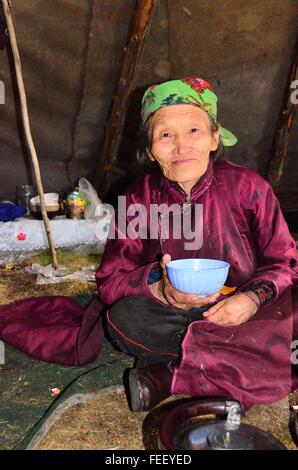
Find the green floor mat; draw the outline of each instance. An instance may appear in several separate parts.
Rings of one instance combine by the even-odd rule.
[[[42,425],[56,408],[73,394],[82,393],[95,393],[104,388],[122,383],[122,377],[124,370],[132,364],[133,360],[127,356],[114,350],[110,344],[105,344],[99,357],[95,362],[81,367],[70,367],[50,364],[33,359],[8,346],[5,349],[5,364],[0,367],[0,396],[1,400],[0,415],[0,449],[25,449],[33,437],[38,431]],[[92,296],[78,296],[75,300],[83,306],[87,306]],[[59,388],[62,392],[57,398],[51,396],[51,388]]]

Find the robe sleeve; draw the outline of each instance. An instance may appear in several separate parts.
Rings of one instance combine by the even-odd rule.
[[[272,283],[275,294],[271,302],[277,299],[288,287],[292,285],[295,272],[297,276],[297,259],[296,244],[291,235],[283,215],[278,201],[270,185],[260,175],[255,175],[251,182],[251,189],[248,198],[246,191],[245,203],[245,209],[249,218],[257,257],[257,268],[251,279],[244,285],[240,287],[240,291],[260,280]]]
[[[270,301],[275,299],[276,295],[274,287],[272,283],[272,282],[267,281],[263,280],[259,280],[257,281],[251,282],[250,284],[245,286],[241,288],[241,292],[247,292],[251,297],[250,290],[258,299],[259,307],[267,304],[271,302]]]
[[[148,255],[150,240],[148,236],[143,239],[139,238],[133,239],[129,236],[125,236],[116,211],[116,215],[111,222],[114,232],[113,238],[109,238],[107,242],[100,266],[96,274],[97,285],[100,299],[108,307],[123,297],[130,296],[144,296],[156,299],[151,293],[148,283],[150,271],[158,268],[159,263],[153,259],[150,263],[150,255]],[[140,202],[140,198],[136,199],[133,194],[128,193],[126,196],[126,205],[128,208],[130,204]],[[124,224],[126,231],[130,220],[129,216],[126,216]],[[111,236],[111,231],[109,237]]]

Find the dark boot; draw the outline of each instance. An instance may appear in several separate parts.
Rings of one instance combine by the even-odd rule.
[[[173,374],[173,365],[170,361],[169,363],[153,365],[145,368],[140,369],[134,368],[129,371],[128,380],[128,400],[130,404],[131,411],[148,411],[171,394],[171,386]]]

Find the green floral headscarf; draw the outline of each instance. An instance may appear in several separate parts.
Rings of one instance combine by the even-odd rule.
[[[213,120],[217,123],[217,96],[212,90],[211,86],[207,81],[194,77],[189,77],[179,80],[173,80],[156,85],[151,85],[145,92],[142,102],[142,120],[145,124],[149,117],[160,108],[172,105],[185,104],[190,104],[195,105],[206,111]],[[221,126],[220,133],[221,142],[225,146],[231,146],[235,145],[238,139],[234,134]]]

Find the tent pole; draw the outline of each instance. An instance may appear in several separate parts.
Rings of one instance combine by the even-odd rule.
[[[55,270],[58,266],[57,257],[57,253],[53,241],[50,224],[49,220],[47,216],[44,194],[39,164],[31,133],[27,102],[21,64],[15,31],[9,5],[8,0],[2,0],[3,9],[9,34],[10,42],[14,60],[20,100],[22,118],[26,140],[33,166],[38,192],[40,199],[42,216],[52,257],[52,265]]]
[[[137,0],[137,7],[134,16],[132,29],[125,48],[120,74],[113,97],[112,109],[105,130],[103,145],[102,150],[95,174],[94,183],[97,190],[101,193],[107,174],[111,171],[112,160],[116,157],[120,142],[129,101],[130,94],[132,90],[137,69],[139,65],[146,37],[150,28],[157,0]]]

